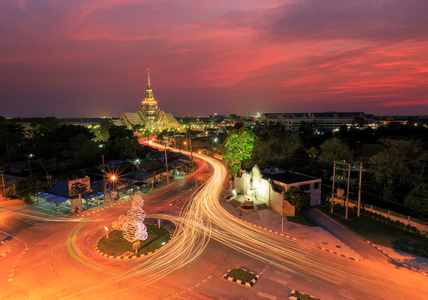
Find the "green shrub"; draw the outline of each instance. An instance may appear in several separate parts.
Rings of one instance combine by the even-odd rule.
[[[233,269],[229,271],[226,275],[226,277],[231,277],[235,279],[236,280],[240,280],[244,282],[249,282],[255,278],[255,274],[253,274],[243,269],[239,268],[237,269]]]

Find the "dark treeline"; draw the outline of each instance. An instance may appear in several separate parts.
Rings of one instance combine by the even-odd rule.
[[[32,176],[59,178],[68,178],[74,175],[80,176],[83,171],[101,165],[102,155],[108,160],[144,157],[144,153],[132,131],[124,128],[115,126],[106,121],[92,128],[61,122],[53,117],[43,118],[17,119],[6,119],[0,116],[0,165],[4,169],[14,163],[21,162],[27,162],[31,167]]]

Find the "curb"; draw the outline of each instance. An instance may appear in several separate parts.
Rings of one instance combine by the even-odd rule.
[[[238,268],[243,270],[254,275],[256,277],[249,282],[242,281],[238,279],[235,279],[232,277],[227,276],[227,274],[233,269],[230,269],[224,274],[222,278],[228,281],[235,282],[235,283],[251,287],[255,284],[260,277],[260,275],[259,275],[254,272],[248,270],[248,269],[242,267]]]
[[[168,203],[166,204],[169,206],[175,205],[177,204],[186,197],[188,196],[189,192],[192,192],[200,186],[195,186],[193,187],[189,190],[184,193]]]
[[[110,255],[106,254],[99,250],[98,245],[99,241],[104,237],[102,235],[95,246],[95,249],[97,253],[104,257],[120,260],[125,260],[143,257],[150,256],[154,254],[160,250],[162,248],[159,248],[154,251],[144,254],[139,254],[128,256],[120,256]],[[172,233],[170,229],[163,227],[169,231],[170,235],[169,242],[172,238]]]
[[[124,201],[113,203],[115,204],[110,205],[92,212],[84,214],[76,214],[76,216],[80,217],[84,217],[92,215],[105,210],[118,205],[121,204],[128,202],[132,199],[131,198],[129,199]]]
[[[298,298],[294,296],[293,295],[298,292],[299,293],[305,296],[307,296],[317,300],[321,300],[321,298],[316,297],[309,294],[303,293],[299,291],[297,291],[293,289],[291,292],[289,297],[287,298],[290,300],[297,300]]]
[[[369,241],[366,242],[369,244],[386,256],[397,263],[400,264],[410,270],[421,274],[427,277],[428,277],[428,273],[426,273],[420,270],[414,268],[396,260],[390,256],[387,252],[384,251],[380,248],[371,242]]]
[[[6,251],[1,254],[0,253],[0,258],[3,257],[4,257],[11,252],[11,248],[10,245],[6,245],[8,248]]]
[[[129,202],[134,199],[131,198],[133,197],[129,197],[129,199],[123,201],[117,202],[114,203],[110,205],[89,213],[83,214],[76,214],[76,216],[80,217],[84,217],[92,215],[110,208],[115,206]],[[148,195],[155,192],[159,190],[161,188],[158,188],[153,190],[149,193],[145,194],[141,194],[141,196]]]
[[[335,251],[330,250],[326,248],[318,246],[317,248],[336,255],[346,258],[348,258],[355,261],[361,261],[364,259],[361,257],[357,259],[353,257],[342,254]]]
[[[175,199],[168,203],[166,204],[169,206],[175,205],[177,204],[187,196],[187,193],[185,193]]]

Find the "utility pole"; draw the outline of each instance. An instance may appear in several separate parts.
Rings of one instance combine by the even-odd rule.
[[[346,180],[342,175],[340,179],[347,181],[347,189],[346,204],[345,219],[349,218],[348,217],[349,191],[350,182],[350,178],[351,164],[343,162],[338,162],[334,161],[333,182],[332,201],[331,213],[333,213],[334,197],[334,190],[336,175],[336,170],[339,170],[343,172],[348,172],[348,175]]]
[[[335,179],[336,163],[334,160],[333,178],[332,190],[331,207],[331,214],[333,214],[334,204],[334,195]]]
[[[166,131],[167,135],[166,134],[165,145],[165,161],[166,171],[167,181],[167,185],[169,185],[169,178],[168,171],[167,156],[167,147],[168,135],[168,131]]]
[[[348,217],[348,213],[349,199],[349,194],[350,180],[350,176],[351,166],[352,165],[348,164],[348,173],[347,186],[347,190],[346,205],[346,209],[345,218],[347,221]]]
[[[107,186],[106,177],[105,166],[104,155],[102,155],[103,171],[103,178],[104,194],[104,199],[103,204],[105,208],[107,205],[107,189],[106,184]]]
[[[360,161],[359,176],[359,184],[358,199],[357,216],[360,217],[361,205],[361,198],[362,180],[362,172],[363,168],[362,165],[362,161]]]

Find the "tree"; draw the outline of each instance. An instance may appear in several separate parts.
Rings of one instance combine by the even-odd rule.
[[[364,117],[364,116],[361,115],[361,114],[357,116],[353,119],[353,124],[359,127],[363,127],[363,126],[368,123],[367,122]]]
[[[308,196],[309,194],[306,193],[294,187],[292,187],[287,190],[286,194],[286,198],[291,204],[295,206],[295,210],[297,214],[300,214],[302,209],[303,208],[307,206]]]
[[[427,214],[428,212],[428,197],[427,199],[428,191],[428,184],[426,183],[422,183],[415,187],[404,200],[404,204],[405,206],[423,214]]]
[[[20,145],[24,142],[24,131],[23,127],[20,123],[12,122],[8,120],[3,117],[0,117],[0,165],[6,162],[11,161],[18,160],[22,159],[22,154]]]
[[[32,197],[38,193],[43,191],[43,187],[40,186],[40,182],[36,179],[31,177],[28,177],[24,178],[18,179],[15,185],[15,190],[18,197],[28,203],[32,203]]]
[[[109,138],[110,137],[109,132],[110,127],[113,126],[115,126],[107,121],[101,121],[99,125],[100,126],[94,126],[91,130],[94,135],[96,140],[99,141],[107,141]]]
[[[109,130],[110,137],[106,146],[106,148],[109,153],[110,158],[117,158],[121,159],[130,158],[135,158],[142,154],[142,150],[137,138],[133,134],[132,130],[126,129],[125,127],[117,126],[112,126]]]
[[[400,193],[407,193],[413,188],[425,182],[428,164],[428,152],[422,147],[420,142],[409,140],[401,140],[383,139],[382,142],[384,146],[385,150],[373,156],[369,163],[371,172],[372,172],[375,178],[376,182],[383,185],[384,193],[386,195],[392,194],[396,191],[400,191]],[[388,193],[384,192],[388,189]]]
[[[302,121],[298,131],[300,136],[300,138],[305,147],[308,148],[312,146],[314,146],[313,142],[315,139],[316,123],[314,122],[306,122]]]
[[[251,158],[254,145],[255,136],[252,132],[244,128],[232,131],[229,135],[225,141],[223,146],[226,150],[223,159],[227,164],[228,169],[230,175],[235,175],[241,168],[241,164],[246,160]]]
[[[320,150],[321,152],[319,156],[319,161],[323,163],[333,164],[334,161],[351,161],[353,157],[351,152],[348,146],[338,138],[336,137],[326,141],[320,145]]]

